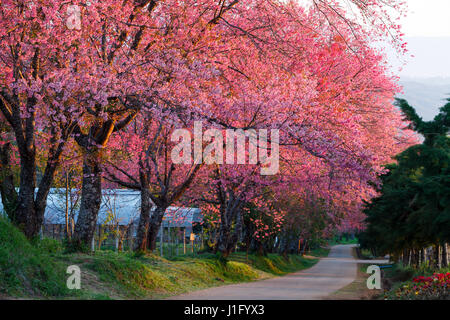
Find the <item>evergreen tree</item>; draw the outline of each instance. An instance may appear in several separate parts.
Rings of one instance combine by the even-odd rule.
[[[440,109],[440,113],[431,121],[425,121],[417,115],[415,109],[402,99],[397,99],[397,104],[405,115],[405,120],[410,122],[409,127],[419,133],[424,137],[423,143],[409,148],[395,157],[396,163],[387,166],[388,171],[382,178],[382,185],[380,189],[380,196],[367,204],[365,209],[367,228],[360,236],[360,243],[362,247],[369,248],[381,254],[391,253],[395,256],[407,255],[408,263],[412,261],[411,256],[416,255],[426,247],[444,245],[450,241],[450,140],[448,135],[450,128],[450,101]]]

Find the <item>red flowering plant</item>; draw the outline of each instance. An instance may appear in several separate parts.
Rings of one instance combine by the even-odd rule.
[[[445,273],[435,273],[431,276],[422,276],[414,277],[412,283],[405,284],[397,290],[396,295],[398,298],[405,299],[435,300],[440,299],[450,299],[450,272]]]

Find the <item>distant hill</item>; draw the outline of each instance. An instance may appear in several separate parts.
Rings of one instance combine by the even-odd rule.
[[[450,78],[402,78],[400,83],[403,87],[404,94],[398,96],[405,99],[414,107],[415,107],[419,115],[425,120],[432,120],[437,115],[439,108],[443,106],[446,102],[445,99],[450,98]]]

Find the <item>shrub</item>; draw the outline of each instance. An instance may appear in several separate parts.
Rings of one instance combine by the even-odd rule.
[[[48,238],[45,238],[41,240],[37,240],[32,244],[36,245],[34,246],[43,252],[53,254],[61,253],[65,250],[61,242],[57,240]]]

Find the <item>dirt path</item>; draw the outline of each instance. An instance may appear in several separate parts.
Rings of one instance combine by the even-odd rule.
[[[322,299],[351,283],[355,280],[357,273],[357,262],[363,263],[368,261],[354,259],[351,248],[355,245],[336,245],[331,248],[329,256],[320,260],[316,265],[309,269],[281,277],[255,282],[224,286],[197,291],[169,298],[171,299],[214,300],[301,300]],[[367,263],[376,264],[385,263],[388,261],[382,260],[372,260]]]

